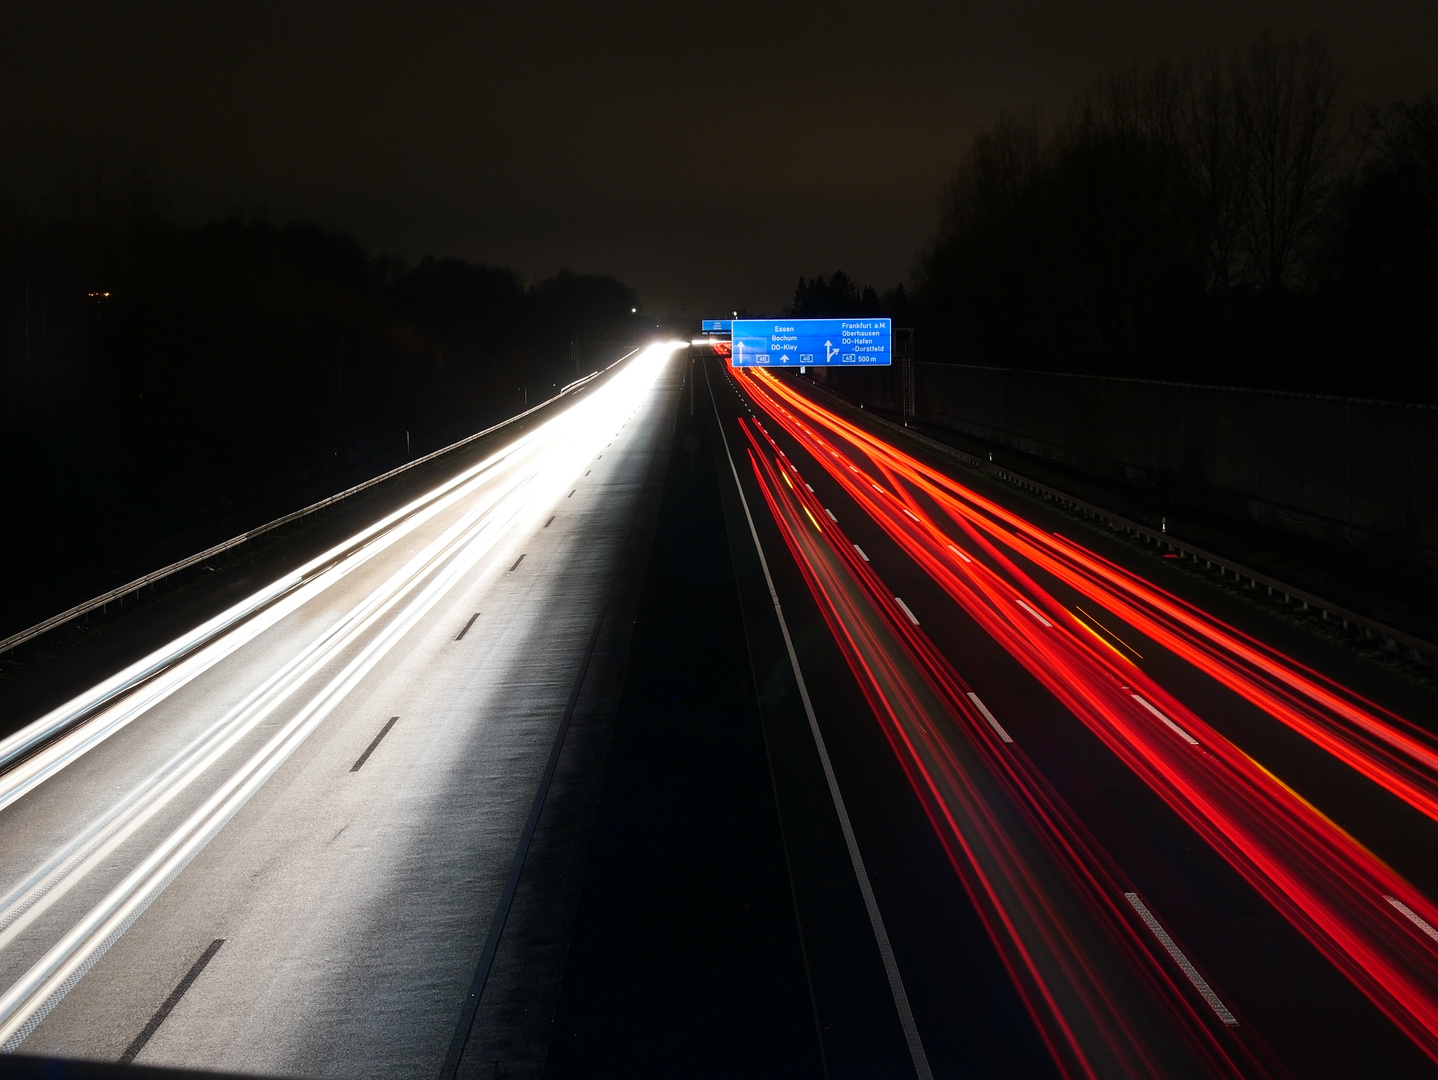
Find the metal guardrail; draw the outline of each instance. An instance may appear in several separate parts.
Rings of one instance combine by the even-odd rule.
[[[1296,602],[1305,610],[1316,609],[1325,620],[1340,621],[1344,629],[1355,629],[1369,640],[1379,639],[1385,648],[1423,665],[1438,667],[1438,646],[1252,569],[1237,562],[1176,538],[1165,531],[1157,530],[937,440],[865,409],[866,417],[877,424],[987,474],[1048,498],[1085,515],[1169,549],[1180,556],[1219,570],[1225,578],[1230,572],[1241,588],[1265,588],[1269,596],[1281,596],[1284,604]],[[810,383],[821,393],[852,405],[846,396],[816,383]]]
[[[73,620],[117,601],[174,574],[204,562],[284,525],[324,509],[407,471],[458,449],[508,426],[587,386],[590,381],[622,362],[639,350],[633,349],[608,366],[566,385],[558,394],[501,422],[296,511],[290,513],[122,585],[90,600],[77,605],[0,641],[0,655]]]

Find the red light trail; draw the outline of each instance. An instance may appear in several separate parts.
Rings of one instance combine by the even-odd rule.
[[[1246,1033],[1218,1029],[1199,1012],[1213,1007],[1186,991],[1153,956],[1125,896],[1132,888],[1021,751],[1017,751],[960,678],[826,514],[776,447],[748,424],[741,424],[750,440],[750,457],[763,494],[847,661],[1061,1071],[1069,1077],[1263,1075]]]
[[[768,373],[734,372],[742,388],[946,593],[1144,782],[1434,1061],[1438,1061],[1438,908],[1368,850],[1139,668],[1132,647],[1112,629],[1121,620],[1438,821],[1438,745],[1423,731],[1065,538],[1049,534],[817,404]],[[1190,1044],[1202,1044],[1207,1073],[1254,1072],[1254,1057],[1238,1069],[1235,1046],[1262,1058],[1257,1045],[1216,1038],[1177,983],[1157,974],[1122,900],[1121,876],[1032,766],[981,716],[956,672],[888,593],[866,560],[838,531],[780,449],[760,427],[740,421],[750,439],[755,474],[806,580],[1055,1056],[1067,1075],[1090,1075],[1098,1056],[1149,1029],[1102,1025],[1094,1010],[1128,1008],[1128,998],[1113,990],[1111,967],[1085,966],[1092,940],[1029,938],[1040,902],[1021,887],[1039,849],[1063,874],[1106,939],[1152,985],[1165,985],[1165,1007]],[[981,771],[1021,808],[1034,843],[1020,851],[982,795]],[[854,607],[852,582],[859,582],[889,639],[897,641],[934,700],[906,697],[892,646],[875,637],[874,616]],[[1072,613],[1019,566],[1017,557],[1044,571],[1114,618],[1109,623]],[[1008,861],[988,877],[976,870],[988,857],[965,836],[978,820]],[[980,762],[963,762],[958,746],[986,747]]]

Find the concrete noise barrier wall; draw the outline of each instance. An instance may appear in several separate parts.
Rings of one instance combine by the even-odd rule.
[[[1142,488],[1163,490],[1311,535],[1363,543],[1378,542],[1438,559],[1438,407],[1309,394],[919,362],[915,367],[915,413],[920,422],[1049,459],[1080,472]],[[881,370],[816,372],[827,385],[873,407],[896,413],[902,408],[898,368]]]

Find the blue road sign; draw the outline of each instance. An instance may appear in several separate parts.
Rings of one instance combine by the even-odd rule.
[[[715,333],[729,333],[731,329],[731,324],[732,320],[724,319],[706,319],[702,321],[702,332],[706,334]]]
[[[733,320],[731,365],[777,367],[862,365],[869,366],[886,366],[892,363],[892,323],[888,318],[835,319]]]

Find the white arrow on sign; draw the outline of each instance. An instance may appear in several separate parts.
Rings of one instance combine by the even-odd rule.
[[[825,342],[826,354],[826,361],[829,361],[839,350],[832,347],[830,341],[826,340]]]

